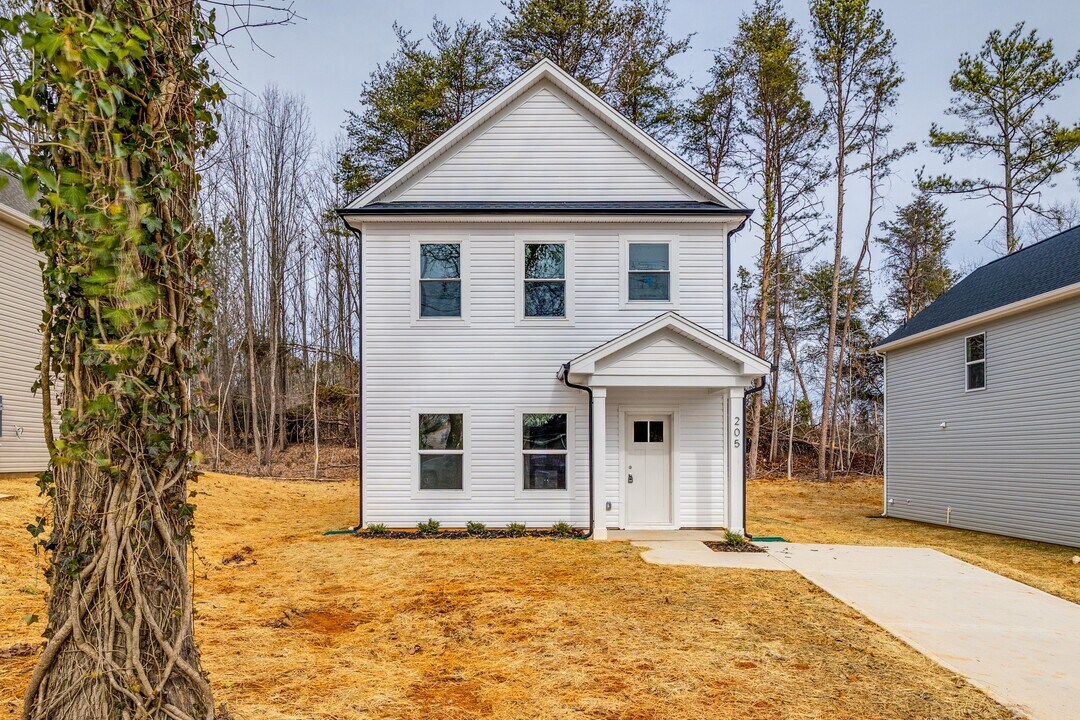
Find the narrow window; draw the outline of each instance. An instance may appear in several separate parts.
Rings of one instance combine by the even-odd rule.
[[[628,301],[670,301],[670,278],[669,243],[631,243],[628,247]]]
[[[460,245],[456,243],[425,243],[420,245],[420,300],[419,304],[421,317],[461,317],[461,278]]]
[[[524,413],[522,417],[523,490],[565,490],[567,486],[567,414],[557,413]]]
[[[463,414],[419,414],[419,490],[463,490],[464,427]]]
[[[985,388],[986,379],[985,360],[986,353],[985,342],[985,333],[966,337],[966,390],[975,390]]]
[[[565,245],[558,243],[527,243],[524,247],[524,316],[529,317],[565,317],[566,311],[565,303],[566,293],[565,270]]]

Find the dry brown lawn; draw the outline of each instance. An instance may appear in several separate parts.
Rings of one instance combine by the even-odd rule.
[[[826,718],[831,720],[1009,718],[1012,714],[793,573],[653,566],[642,562],[627,544],[535,539],[479,541],[366,541],[347,536],[323,537],[322,530],[347,526],[355,519],[355,483],[315,484],[209,475],[198,486],[197,634],[217,696],[242,720],[308,719],[532,718],[764,720]],[[23,614],[42,611],[45,586],[24,526],[40,506],[30,480],[0,480],[0,492],[19,496],[0,504],[0,716],[12,717],[34,657],[4,658],[4,651],[17,643],[38,643],[42,625],[23,625]],[[226,565],[221,560],[238,553],[244,561]]]
[[[757,536],[780,536],[792,542],[910,546],[930,547],[1074,602],[1080,602],[1080,566],[1070,561],[1080,550],[1066,547],[896,519],[879,517],[882,511],[882,484],[880,479],[822,483],[805,481],[769,480],[751,481],[748,485],[748,531]]]

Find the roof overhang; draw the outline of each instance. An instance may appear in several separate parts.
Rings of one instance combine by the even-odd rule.
[[[973,315],[877,346],[873,350],[877,353],[885,353],[948,335],[996,320],[1076,297],[1080,297],[1080,282],[1063,287]]]
[[[673,312],[667,312],[571,360],[567,369],[570,379],[595,386],[678,387],[735,387],[749,385],[757,378],[771,371],[769,363],[711,331]],[[628,355],[648,346],[651,340],[676,337],[687,343],[685,350],[707,369],[691,369],[654,364],[646,371],[639,370],[629,371],[618,368],[619,361]],[[710,358],[715,359],[715,369],[707,368]]]
[[[42,227],[41,222],[20,211],[0,203],[0,220],[7,223],[15,226],[23,230],[27,230],[32,227]]]

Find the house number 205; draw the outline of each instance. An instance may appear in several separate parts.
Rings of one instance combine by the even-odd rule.
[[[736,417],[734,420],[733,432],[734,444],[734,448],[739,449],[741,446],[741,418]]]

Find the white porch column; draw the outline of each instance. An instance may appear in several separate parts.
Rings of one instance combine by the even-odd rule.
[[[727,446],[729,489],[726,505],[729,531],[739,533],[745,533],[745,497],[744,493],[745,445],[744,388],[731,388],[728,395],[728,411]]]
[[[606,515],[606,495],[605,491],[606,475],[606,388],[593,388],[593,424],[592,428],[593,464],[592,468],[593,476],[593,540],[607,540]]]

